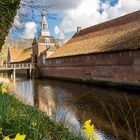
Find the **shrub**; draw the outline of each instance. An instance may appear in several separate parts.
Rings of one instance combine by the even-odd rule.
[[[14,18],[16,14],[16,10],[19,8],[20,0],[0,0],[0,50],[1,48],[4,43],[5,38],[7,35],[12,24]]]

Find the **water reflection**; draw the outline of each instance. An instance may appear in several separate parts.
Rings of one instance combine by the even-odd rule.
[[[35,91],[35,87],[31,80],[28,80],[28,83],[26,79],[25,80],[23,79],[24,80],[18,79],[16,79],[16,83],[15,87],[16,97],[18,98],[23,100],[21,101],[25,101],[24,102],[33,106],[35,106],[34,102],[35,103],[35,102],[34,99],[35,101],[36,93],[33,91]]]
[[[93,119],[92,120],[98,130],[95,131],[95,134],[98,135],[99,140],[105,139],[110,140],[115,139],[110,135],[114,135],[115,130],[120,137],[116,139],[125,139],[125,135],[127,135],[124,129],[126,126],[127,131],[127,126],[125,124],[124,116],[121,116],[122,111],[125,111],[122,113],[127,113],[130,124],[131,131],[135,131],[135,125],[134,121],[131,116],[130,105],[135,114],[135,119],[138,125],[140,121],[139,115],[140,117],[140,111],[138,110],[140,103],[140,99],[138,94],[131,93],[127,93],[123,91],[118,91],[110,89],[97,88],[97,87],[78,84],[66,82],[51,80],[33,80],[21,78],[16,79],[16,85],[15,90],[16,88],[17,97],[27,103],[33,106],[39,107],[43,111],[45,112],[54,119],[59,122],[63,124],[64,126],[69,128],[78,134],[84,122],[89,119]],[[115,122],[115,127],[114,129],[111,124]],[[124,110],[120,110],[122,106]],[[124,125],[124,128],[121,127]]]
[[[56,101],[53,90],[52,89],[49,85],[44,86],[40,85],[39,85],[35,87],[38,87],[38,91],[37,96],[38,94],[37,98],[38,96],[38,102],[39,102],[38,106],[42,111],[47,112],[47,115],[51,116],[53,118],[55,117],[56,107]]]

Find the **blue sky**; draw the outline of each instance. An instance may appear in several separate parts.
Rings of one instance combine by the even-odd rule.
[[[109,3],[113,6],[115,6],[118,2],[118,0],[109,0]],[[108,0],[101,0],[101,2],[106,2]]]
[[[140,9],[140,1],[138,0],[73,0],[69,1],[65,0],[30,0],[35,5],[33,6],[42,7],[43,10],[46,15],[47,12],[47,20],[49,25],[49,29],[51,33],[51,35],[55,37],[63,40],[66,41],[75,33],[77,27],[79,26],[83,28],[84,28],[115,18],[126,14]],[[15,39],[26,38],[32,38],[39,35],[40,27],[42,18],[41,17],[41,12],[35,8],[32,8],[25,6],[22,5],[18,12],[17,16],[15,18],[13,26],[9,34],[10,37]],[[24,2],[25,5],[26,0],[22,0],[22,4]],[[53,5],[49,8],[45,8],[49,5]]]

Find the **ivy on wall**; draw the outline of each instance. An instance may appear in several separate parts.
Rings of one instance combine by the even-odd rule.
[[[1,49],[1,48],[4,43],[5,38],[7,35],[11,26],[13,21],[16,14],[17,9],[19,8],[20,0],[0,0],[0,51]]]

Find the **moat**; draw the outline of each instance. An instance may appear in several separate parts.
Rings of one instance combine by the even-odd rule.
[[[21,77],[17,77],[15,83],[15,87],[16,97],[25,103],[26,103],[39,108],[43,111],[47,113],[50,117],[67,127],[78,134],[80,129],[81,129],[83,124],[86,120],[91,119],[97,130],[96,129],[97,136],[102,140],[104,136],[108,140],[114,140],[116,136],[115,133],[120,137],[124,138],[127,133],[131,133],[131,137],[139,137],[139,132],[138,128],[140,120],[140,95],[132,91],[114,90],[116,89],[96,87],[94,86],[68,82],[64,81],[53,80],[45,79],[29,79]],[[10,77],[5,73],[1,73],[0,76],[2,78],[12,81]],[[125,122],[129,122],[126,124],[125,126]]]

